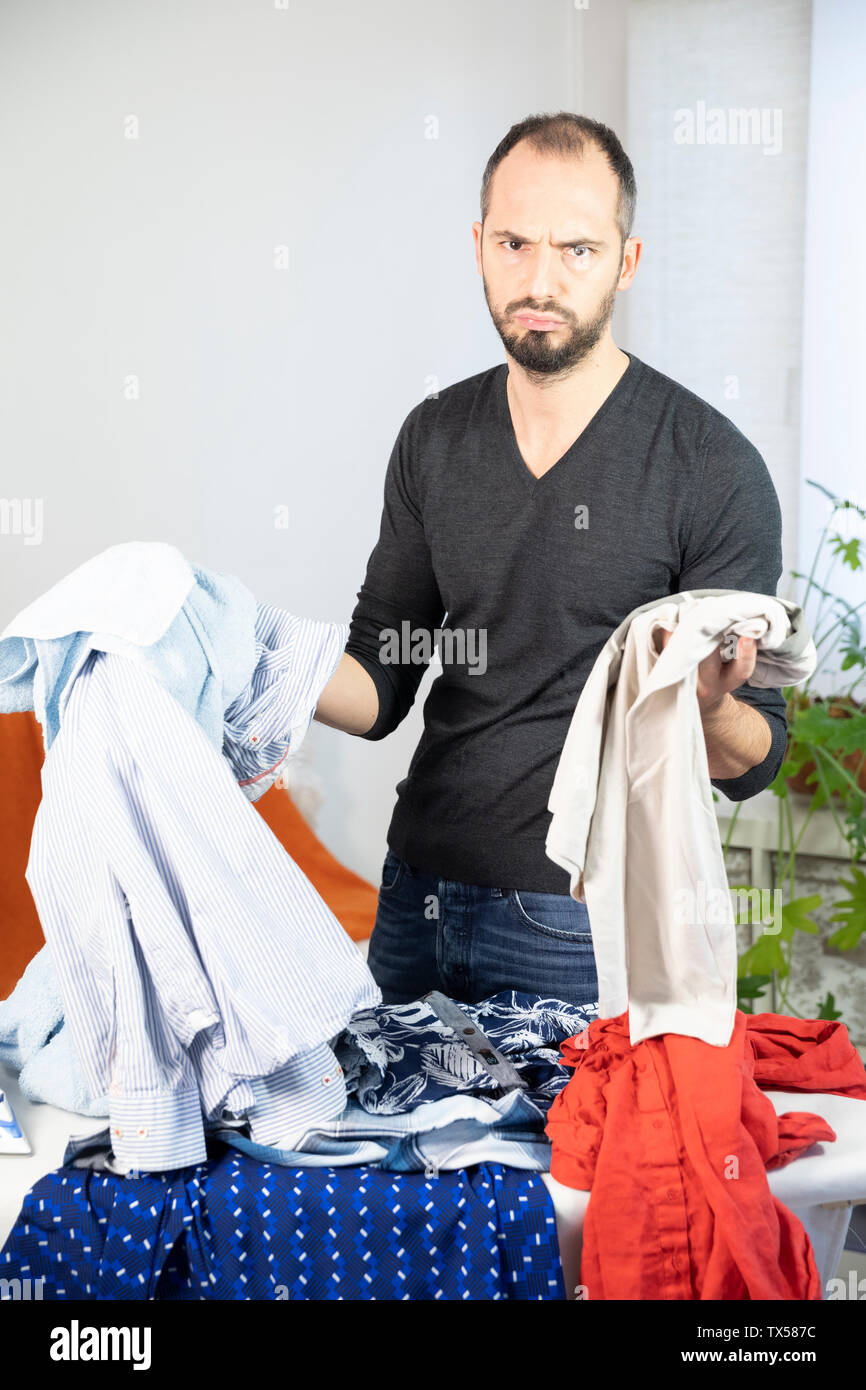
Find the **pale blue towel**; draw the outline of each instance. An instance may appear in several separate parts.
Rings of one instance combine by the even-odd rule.
[[[18,1081],[22,1094],[31,1101],[47,1103],[88,1116],[109,1115],[108,1097],[92,1097],[84,1084],[64,1022],[63,1005],[49,948],[46,944],[30,962],[11,996],[0,1004],[0,1062],[18,1074]]]
[[[58,733],[65,697],[91,650],[115,651],[143,665],[194,717],[217,748],[222,748],[224,711],[249,684],[257,661],[255,626],[258,605],[252,593],[238,579],[189,564],[176,548],[162,542],[129,542],[109,548],[73,571],[10,622],[0,636],[0,712],[34,710],[41,725],[46,752]]]

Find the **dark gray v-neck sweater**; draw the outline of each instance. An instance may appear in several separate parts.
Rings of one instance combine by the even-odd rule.
[[[347,650],[370,672],[379,693],[379,717],[365,737],[379,740],[394,729],[410,709],[424,670],[424,634],[443,627],[459,634],[452,651],[442,642],[442,667],[424,704],[424,730],[398,794],[387,837],[390,848],[409,863],[446,879],[518,890],[569,893],[568,874],[545,856],[550,788],[574,708],[591,667],[608,637],[632,609],[677,591],[708,587],[735,588],[775,595],[781,572],[781,516],[777,494],[762,456],[726,416],[681,385],[631,355],[626,371],[573,445],[547,473],[535,479],[519,452],[506,399],[506,362],[453,385],[413,407],[402,425],[387,470],[380,532],[352,618]],[[782,692],[744,686],[735,695],[761,709],[774,737],[767,759],[740,778],[712,782],[732,800],[743,800],[770,784],[783,760],[787,729]]]

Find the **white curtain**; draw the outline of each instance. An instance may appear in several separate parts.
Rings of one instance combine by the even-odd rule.
[[[638,202],[634,233],[645,241],[637,278],[628,295],[628,341],[623,343],[642,359],[687,386],[729,416],[763,454],[779,495],[783,517],[784,568],[798,567],[799,427],[811,5],[807,0],[629,0],[626,145],[637,172]],[[785,594],[785,573],[778,592]]]
[[[866,6],[862,0],[814,0],[807,187],[801,456],[800,569],[808,572],[830,505],[804,480],[816,479],[828,489],[866,509],[866,427],[863,406],[866,367],[866,281],[859,266],[859,245],[866,220],[866,121],[863,98],[866,69]],[[866,568],[853,572],[836,562],[827,587],[855,605],[866,600]],[[866,565],[866,526],[854,513],[838,513],[833,523],[845,540],[861,537],[861,556]],[[820,685],[826,694],[839,687],[831,675]],[[854,677],[850,671],[843,675],[843,689]],[[823,583],[824,566],[816,576]],[[866,607],[860,615],[866,627]]]

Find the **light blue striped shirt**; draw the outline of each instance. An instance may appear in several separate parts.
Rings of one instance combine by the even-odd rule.
[[[43,798],[37,813],[26,875],[60,979],[66,1020],[85,1082],[94,1096],[108,1094],[112,1146],[120,1168],[160,1171],[205,1159],[205,1121],[246,1114],[254,1142],[288,1149],[312,1125],[334,1118],[346,1105],[345,1080],[330,1045],[355,1011],[381,1003],[381,993],[359,951],[251,803],[273,781],[309,726],[319,693],[338,662],[347,630],[340,624],[313,623],[261,604],[256,629],[259,660],[249,686],[227,711],[222,756],[193,718],[148,670],[115,653],[91,652],[69,691],[62,723],[43,766]]]
[[[339,662],[348,637],[348,624],[303,619],[272,605],[258,603],[255,626],[256,663],[248,686],[224,711],[223,752],[230,761],[242,790],[250,800],[257,800],[282,774],[287,758],[296,754],[311,723],[318,697]]]

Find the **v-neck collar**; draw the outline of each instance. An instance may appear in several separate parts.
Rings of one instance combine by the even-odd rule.
[[[577,437],[551,468],[538,477],[531,472],[522,455],[516,437],[507,394],[508,362],[501,364],[496,374],[496,388],[499,408],[503,413],[503,424],[512,461],[523,476],[528,490],[533,492],[553,474],[561,471],[563,466],[583,445],[612,406],[619,401],[636,378],[639,365],[638,359],[632,354],[626,354],[629,359],[626,369]]]

